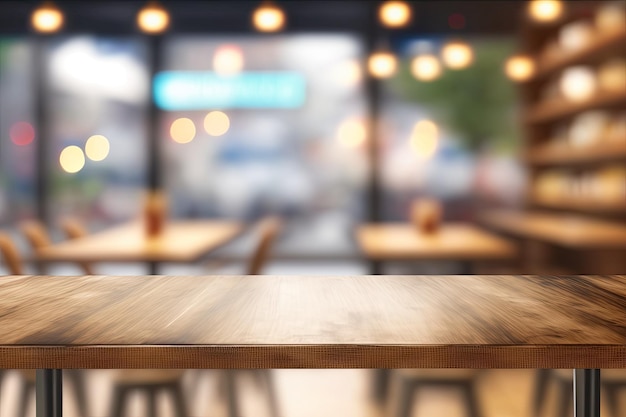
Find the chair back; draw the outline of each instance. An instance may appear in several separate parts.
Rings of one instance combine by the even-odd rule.
[[[64,218],[60,224],[61,228],[68,239],[75,239],[87,236],[88,232],[84,225],[78,220],[74,218]]]
[[[251,258],[247,268],[247,275],[260,275],[262,270],[266,263],[269,257],[273,243],[281,228],[281,220],[275,217],[268,217],[261,220],[258,227],[260,235],[258,244]]]
[[[15,275],[23,275],[24,271],[22,261],[18,251],[13,241],[7,234],[0,232],[0,253],[2,256],[10,274]]]
[[[39,251],[43,248],[51,244],[51,240],[44,226],[40,221],[34,220],[30,220],[20,224],[20,229],[35,252]]]
[[[61,221],[61,228],[68,239],[76,239],[84,237],[88,235],[88,232],[86,228],[78,219],[74,218],[66,218]],[[87,262],[78,262],[79,266],[84,270],[85,275],[95,275],[94,269],[92,264]]]

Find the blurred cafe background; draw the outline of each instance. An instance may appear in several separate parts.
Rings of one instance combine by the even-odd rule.
[[[0,1],[0,249],[0,274],[21,273],[139,275],[276,274],[281,275],[450,274],[626,274],[626,1],[358,1],[354,0],[88,1]],[[155,381],[178,381],[183,397],[160,391],[155,402],[160,416],[376,417],[380,416],[559,417],[568,415],[570,373],[535,371],[391,372],[389,390],[380,390],[370,370],[280,370],[264,373],[201,371],[140,375],[100,371],[70,374],[64,407],[68,416],[122,416],[143,417],[149,408],[142,393]],[[144,239],[176,222],[193,221],[235,225],[238,229],[194,262],[101,260],[87,266],[84,262],[54,262],[41,251],[70,240],[95,248],[96,237],[128,224],[148,224]],[[0,373],[0,417],[34,416],[33,379],[29,373]],[[626,375],[604,375],[603,417],[626,416]],[[122,386],[138,392],[119,398]]]

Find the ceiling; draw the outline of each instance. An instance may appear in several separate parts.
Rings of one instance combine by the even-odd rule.
[[[401,30],[394,30],[392,34],[401,36],[427,34],[516,35],[525,1],[412,1],[414,18],[410,26]],[[371,35],[383,32],[375,20],[375,10],[379,1],[353,0],[275,0],[285,10],[288,19],[287,32],[363,32]],[[170,33],[253,33],[250,23],[250,14],[262,2],[245,0],[200,1],[184,0],[161,0],[161,4],[167,8],[171,17]],[[138,33],[135,23],[135,14],[147,2],[143,1],[57,1],[54,3],[65,12],[64,33],[88,33],[118,35]],[[18,35],[31,33],[29,22],[30,14],[42,1],[13,1],[0,1],[0,35]],[[462,14],[466,20],[466,28],[453,30],[448,25],[448,17],[456,12]]]

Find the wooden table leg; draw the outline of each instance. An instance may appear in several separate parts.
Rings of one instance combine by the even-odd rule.
[[[574,369],[574,417],[600,417],[600,369]]]
[[[36,372],[36,417],[62,417],[62,371],[58,369],[38,369]]]

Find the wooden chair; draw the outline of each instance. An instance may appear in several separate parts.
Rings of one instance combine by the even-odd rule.
[[[275,217],[268,217],[260,220],[258,227],[260,237],[257,246],[252,255],[248,264],[246,274],[249,275],[260,275],[268,260],[274,242],[281,228],[281,221]]]
[[[10,274],[15,275],[24,275],[23,262],[15,245],[9,236],[0,232],[0,252]],[[35,370],[20,370],[21,377],[21,394],[19,402],[17,417],[26,417],[26,413],[29,400],[35,393]],[[88,417],[87,412],[87,405],[84,379],[81,370],[64,370],[63,372],[67,375],[73,385],[76,400],[79,412],[82,417]],[[35,240],[46,236],[45,232],[43,235],[35,236]],[[31,229],[38,233],[36,226]]]
[[[573,371],[561,369],[538,369],[536,376],[535,396],[533,406],[535,415],[540,417],[543,408],[549,383],[557,384],[557,404],[558,410],[555,416],[560,417],[565,417],[571,415],[570,410],[573,403]],[[618,392],[626,389],[626,369],[608,369],[601,371],[601,388],[606,396],[606,402],[608,415],[614,417],[619,417],[623,416],[625,411],[619,410]]]
[[[222,371],[219,377],[222,389],[219,391],[225,395],[228,408],[228,417],[240,417],[237,391],[236,376],[245,373],[251,374],[256,382],[264,387],[267,393],[268,403],[270,411],[270,415],[274,417],[279,417],[279,413],[271,371],[266,369],[246,371],[226,370]],[[245,275],[261,275],[269,259],[274,242],[281,229],[282,223],[278,217],[266,217],[261,220],[256,227],[256,231],[259,235],[257,243],[245,268]]]
[[[88,235],[88,232],[84,225],[78,220],[74,218],[65,218],[60,222],[61,228],[68,239],[76,239],[84,237]],[[88,262],[80,262],[78,263],[83,270],[86,275],[95,275],[94,269],[92,264]]]
[[[412,414],[413,396],[420,388],[427,387],[439,387],[459,390],[463,395],[466,412],[469,417],[482,417],[482,413],[480,407],[476,384],[480,371],[472,369],[402,369],[395,372],[395,377],[398,384],[398,398],[394,405],[397,406],[396,416],[401,417],[410,417]]]
[[[10,274],[15,275],[24,275],[23,264],[21,258],[17,249],[12,240],[9,236],[4,233],[0,232],[0,252]]]
[[[44,225],[40,222],[36,220],[31,220],[20,223],[20,229],[26,238],[35,254],[45,247],[50,245],[52,242],[50,237]],[[93,269],[89,263],[78,263],[85,275],[94,275]],[[73,229],[71,233],[75,233],[78,229]]]

